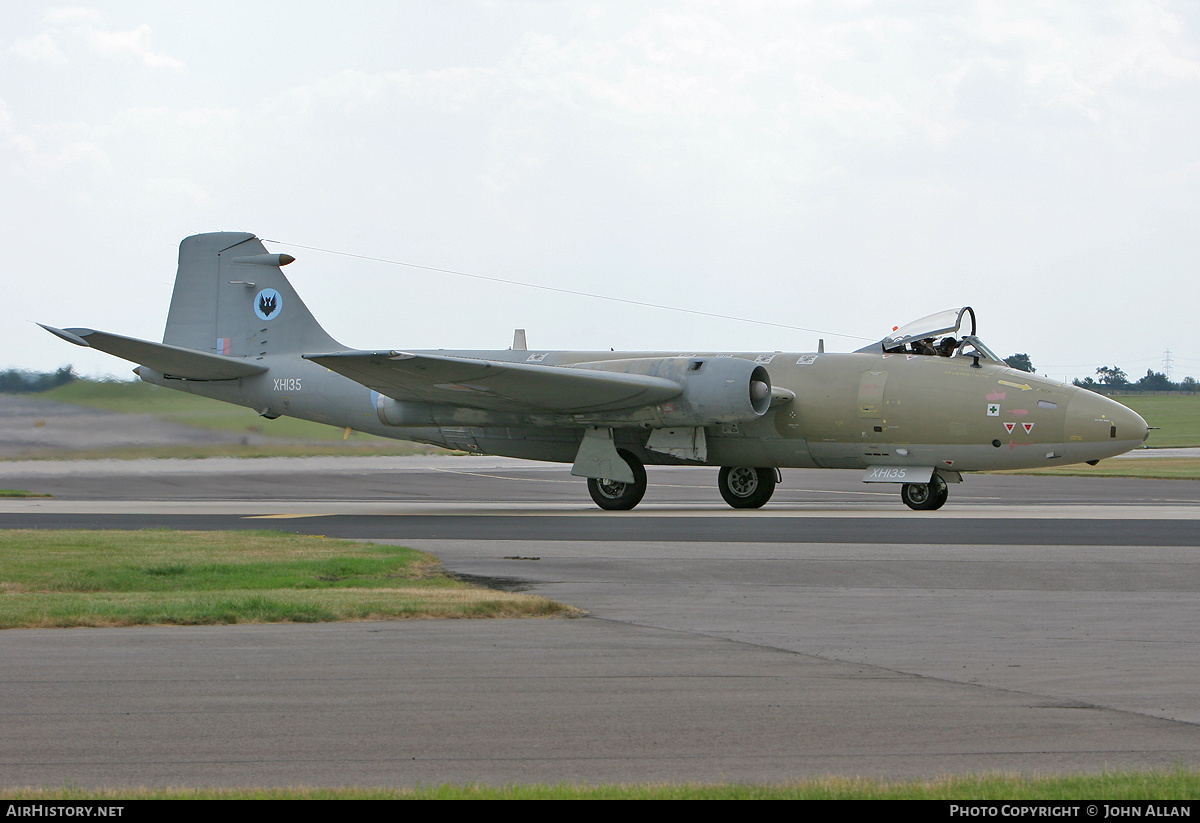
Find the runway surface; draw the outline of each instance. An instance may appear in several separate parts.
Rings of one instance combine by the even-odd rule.
[[[647,501],[633,513],[599,513],[566,467],[484,458],[325,458],[310,460],[0,463],[0,487],[52,492],[53,499],[0,500],[0,527],[96,527],[271,528],[402,543],[436,552],[451,571],[569,602],[590,612],[576,620],[436,621],[317,625],[2,632],[0,636],[0,785],[407,785],[445,782],[774,781],[823,774],[912,777],[991,769],[1031,773],[1200,764],[1200,633],[1200,564],[1196,556],[1200,482],[969,476],[940,513],[908,512],[894,487],[864,486],[856,472],[787,471],[773,501],[760,512],[733,512],[720,503],[713,470],[651,469]]]

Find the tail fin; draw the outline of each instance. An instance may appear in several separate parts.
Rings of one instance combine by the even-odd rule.
[[[236,357],[255,357],[269,354],[334,351],[346,348],[329,336],[314,318],[279,268],[295,259],[285,254],[269,254],[259,239],[250,233],[227,232],[193,235],[180,243],[178,269],[163,344]]]

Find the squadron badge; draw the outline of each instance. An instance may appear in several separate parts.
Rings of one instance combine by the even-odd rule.
[[[261,320],[271,320],[278,316],[282,308],[282,297],[276,289],[267,288],[260,291],[254,299],[254,312]]]

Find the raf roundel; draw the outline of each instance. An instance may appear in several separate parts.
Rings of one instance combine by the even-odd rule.
[[[267,288],[260,291],[254,298],[254,312],[261,320],[272,320],[280,315],[282,308],[282,297],[276,289]]]

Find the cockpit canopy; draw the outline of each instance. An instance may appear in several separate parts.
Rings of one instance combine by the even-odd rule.
[[[969,306],[937,312],[894,329],[892,333],[878,342],[857,351],[863,352],[903,353],[945,357],[966,356],[998,362],[1002,362],[1000,358],[984,345],[976,335],[976,320],[974,310]],[[965,317],[969,317],[969,332],[959,336]]]

